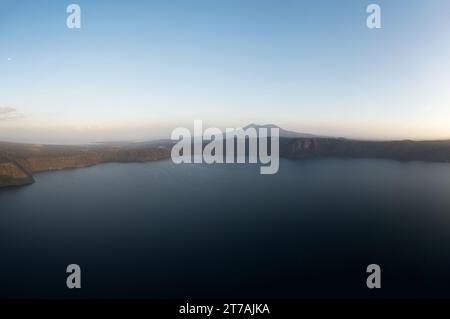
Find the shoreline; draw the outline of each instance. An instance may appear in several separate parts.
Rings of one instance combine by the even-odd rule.
[[[84,168],[106,163],[131,163],[148,162],[170,158],[172,147],[175,142],[174,141],[145,142],[115,145],[80,145],[76,146],[23,144],[0,142],[0,188],[25,186],[34,183],[33,173],[48,172],[69,169]],[[436,141],[388,141],[384,142],[376,141],[362,141],[333,138],[290,138],[280,137],[280,158],[295,160],[322,158],[375,159],[395,160],[401,162],[411,162],[450,163],[450,140]]]

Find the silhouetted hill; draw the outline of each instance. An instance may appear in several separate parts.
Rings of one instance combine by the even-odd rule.
[[[303,133],[286,130],[277,126],[273,124],[270,124],[260,125],[252,123],[244,127],[243,129],[252,128],[254,128],[258,130],[260,128],[267,128],[269,133],[271,128],[278,128],[279,130],[280,137],[291,138],[310,138],[321,137],[319,136],[307,133]]]

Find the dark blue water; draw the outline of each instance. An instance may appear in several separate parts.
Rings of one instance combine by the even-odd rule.
[[[255,298],[344,297],[450,297],[450,164],[412,163],[378,160],[347,160],[327,159],[306,161],[281,160],[279,174],[271,176],[259,176],[259,167],[252,165],[175,165],[168,161],[139,164],[107,164],[89,168],[37,174],[35,184],[29,187],[0,190],[0,297],[127,297],[138,298],[251,297]],[[74,291],[66,288],[66,265],[77,263],[82,267],[82,289]],[[382,288],[373,292],[366,287],[366,266],[373,263],[380,264],[382,271]]]

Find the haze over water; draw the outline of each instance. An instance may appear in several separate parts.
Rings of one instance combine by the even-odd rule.
[[[261,176],[257,165],[174,165],[170,160],[138,164],[106,164],[88,168],[36,174],[36,183],[28,187],[0,190],[0,249],[1,253],[0,297],[153,297],[229,297],[450,297],[450,199],[450,165],[445,163],[406,163],[383,160],[348,160],[332,159],[297,161],[282,159],[278,175]],[[366,266],[373,263],[380,264],[382,271],[382,288],[372,292],[366,288]],[[80,264],[82,271],[82,289],[71,291],[66,288],[66,266],[72,263]]]

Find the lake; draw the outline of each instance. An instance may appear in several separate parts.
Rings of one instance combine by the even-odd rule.
[[[121,164],[113,163],[87,168],[35,174],[36,183],[27,187],[0,190],[0,298],[32,297],[173,298],[318,298],[331,297],[347,298],[360,297],[450,297],[450,164],[413,162],[409,163],[384,160],[322,159],[297,161],[282,159],[277,175],[259,175],[259,166],[238,164],[226,165],[174,165],[170,160],[144,163]],[[77,290],[66,289],[66,266],[73,263],[80,264],[82,271],[82,288]],[[369,290],[366,285],[366,267],[372,263],[381,265],[382,289]]]

